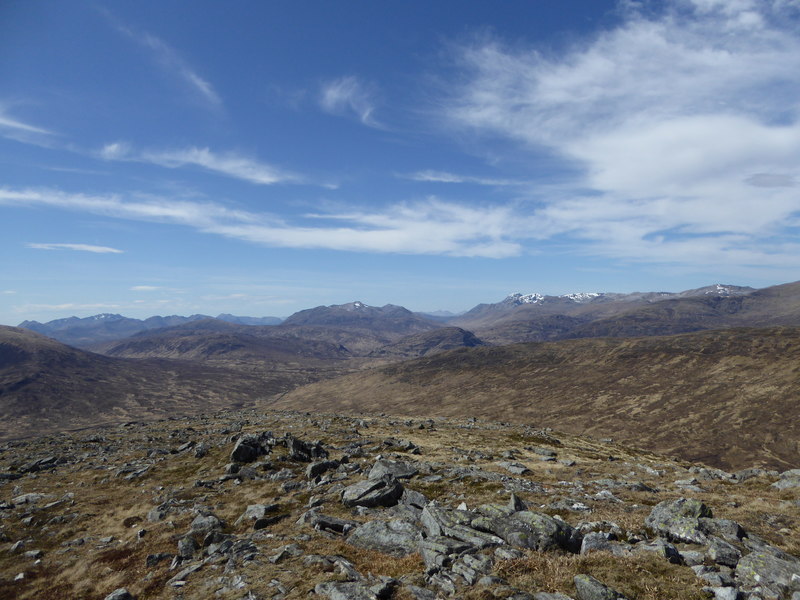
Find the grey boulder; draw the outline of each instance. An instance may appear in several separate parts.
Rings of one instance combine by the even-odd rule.
[[[576,589],[578,600],[624,600],[624,596],[615,590],[605,585],[590,575],[581,574],[574,577],[574,582]]]
[[[370,470],[368,476],[369,479],[378,479],[386,475],[391,475],[397,479],[409,479],[419,473],[417,468],[412,464],[401,461],[395,461],[386,459],[382,459],[377,461]]]
[[[118,588],[108,595],[106,596],[104,600],[134,600],[134,596],[131,595],[126,588]]]
[[[351,545],[366,549],[376,550],[393,556],[402,557],[417,551],[419,543],[422,538],[422,529],[415,524],[404,520],[397,519],[389,521],[371,521],[357,527],[351,533],[347,541]]]
[[[507,543],[516,547],[544,551],[562,549],[577,553],[580,549],[582,539],[580,534],[567,523],[544,514],[530,511],[519,511],[507,517],[479,517],[473,520],[472,524],[475,528],[493,533],[501,538]]]
[[[370,479],[358,482],[345,488],[342,492],[341,499],[343,504],[348,507],[360,506],[369,507],[383,506],[388,507],[396,505],[403,493],[403,487],[391,474],[378,479]]]
[[[800,560],[784,553],[778,556],[768,551],[756,551],[745,556],[738,562],[735,576],[737,585],[744,591],[751,591],[759,588],[769,594],[762,594],[766,598],[791,599],[793,592],[800,592]]]
[[[780,490],[800,487],[800,469],[793,469],[780,473],[779,480],[772,484],[773,487]]]
[[[674,542],[683,542],[701,544],[707,543],[707,536],[701,531],[699,519],[713,517],[711,510],[699,500],[683,498],[673,500],[666,500],[661,502],[653,508],[650,514],[645,520],[645,526],[657,535],[661,535]]]

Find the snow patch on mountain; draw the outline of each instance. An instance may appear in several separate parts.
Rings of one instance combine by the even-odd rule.
[[[592,292],[579,292],[558,296],[561,298],[565,298],[577,303],[589,302],[604,295],[602,293]]]
[[[507,296],[504,300],[504,302],[516,305],[529,304],[540,304],[544,300],[545,296],[537,293],[526,294],[514,293]]]

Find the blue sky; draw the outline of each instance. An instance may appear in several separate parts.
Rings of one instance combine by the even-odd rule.
[[[387,2],[186,1],[88,2],[5,0],[0,12],[0,324],[114,312],[136,317],[193,313],[285,316],[301,308],[359,300],[375,305],[400,304],[414,310],[464,310],[515,291],[557,294],[579,291],[675,291],[720,282],[760,287],[800,279],[800,121],[800,0],[682,0],[650,2],[588,0]]]

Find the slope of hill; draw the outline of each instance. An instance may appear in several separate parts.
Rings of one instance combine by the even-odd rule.
[[[0,489],[4,490],[0,528],[0,600],[70,599],[203,600],[273,599],[278,600],[400,600],[446,598],[465,600],[569,600],[573,599],[696,600],[719,598],[790,600],[800,585],[791,575],[800,571],[800,506],[795,499],[800,481],[789,473],[757,471],[726,473],[617,444],[608,444],[532,426],[474,420],[359,418],[340,415],[241,410],[89,430],[0,444]]]
[[[276,408],[302,408],[357,413],[366,412],[408,415],[473,416],[517,422],[533,422],[567,431],[629,441],[646,448],[728,468],[756,463],[800,468],[800,328],[775,328],[771,329],[736,329],[667,337],[631,339],[594,339],[463,349],[375,369],[300,388],[267,405]]]
[[[316,364],[313,359],[350,359],[350,353],[339,345],[323,341],[309,340],[286,334],[272,326],[257,326],[239,325],[211,318],[164,329],[143,332],[122,340],[94,347],[97,351],[106,355],[130,358],[150,358],[154,357],[225,362],[232,364],[260,362],[281,363],[296,363],[304,359],[309,365]]]
[[[456,327],[445,327],[431,331],[410,335],[395,342],[382,347],[370,353],[371,357],[402,359],[430,356],[446,351],[464,347],[484,346],[486,344],[470,332]]]
[[[92,425],[104,422],[159,418],[237,406],[252,406],[256,399],[280,393],[325,375],[325,371],[280,370],[267,374],[254,374],[196,362],[159,359],[138,360],[107,357],[73,348],[25,329],[0,326],[0,410],[4,418],[0,421],[0,438],[19,437]]]

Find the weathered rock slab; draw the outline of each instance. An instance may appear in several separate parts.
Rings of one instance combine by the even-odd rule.
[[[416,552],[422,537],[422,530],[418,525],[404,520],[396,519],[389,521],[371,521],[359,526],[353,530],[348,539],[348,543],[357,547],[375,550],[394,556],[401,557]]]

